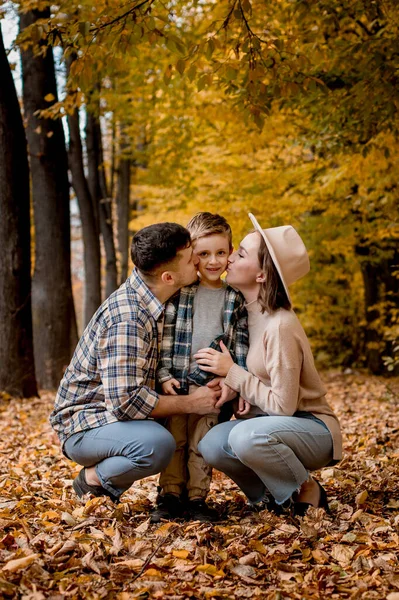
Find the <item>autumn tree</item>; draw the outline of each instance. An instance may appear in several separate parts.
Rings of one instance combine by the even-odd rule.
[[[34,345],[37,377],[41,387],[50,388],[57,387],[77,341],[77,333],[71,282],[70,247],[69,185],[67,171],[68,167],[63,128],[60,120],[55,120],[46,116],[46,112],[57,99],[57,91],[52,48],[47,45],[45,30],[42,24],[50,17],[50,9],[41,11],[35,10],[22,13],[20,17],[22,70],[23,76],[23,98],[31,171],[35,237],[35,257],[32,293]],[[35,48],[29,40],[33,35],[38,41]]]
[[[72,182],[79,205],[80,216],[82,225],[82,233],[84,248],[84,270],[85,276],[83,322],[85,327],[101,303],[101,263],[98,207],[91,194],[84,168],[84,153],[80,130],[79,107],[73,107],[67,116],[69,135],[68,161],[72,176]],[[68,74],[75,58],[73,55],[67,58]],[[75,89],[75,93],[79,92]]]
[[[30,207],[29,172],[26,141],[19,104],[10,68],[7,58],[0,26],[0,75],[2,83],[0,87],[0,151],[3,158],[0,162],[0,238],[2,242],[2,257],[0,261],[0,275],[2,283],[0,289],[0,335],[2,342],[0,346],[0,389],[12,394],[25,397],[37,395],[32,338],[30,234]]]

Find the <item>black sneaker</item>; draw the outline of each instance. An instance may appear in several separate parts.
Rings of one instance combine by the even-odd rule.
[[[91,493],[92,495],[97,497],[102,496],[108,496],[115,503],[119,503],[119,497],[113,494],[101,486],[96,486],[88,484],[85,477],[85,469],[84,467],[73,481],[73,487],[77,495],[81,498],[86,494]]]
[[[209,507],[203,499],[194,500],[188,501],[187,506],[188,514],[191,520],[197,520],[201,522],[215,522],[221,519],[220,518],[218,511],[214,509]]]
[[[172,520],[178,518],[183,518],[184,508],[183,504],[178,496],[171,494],[166,493],[162,496],[158,496],[157,505],[151,512],[150,523],[157,523],[164,519],[168,520]]]

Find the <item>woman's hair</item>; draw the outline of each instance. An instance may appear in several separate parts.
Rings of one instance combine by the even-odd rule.
[[[260,266],[265,276],[265,281],[260,286],[258,298],[262,314],[266,311],[271,313],[282,307],[287,310],[291,310],[291,303],[288,297],[281,279],[272,259],[266,244],[262,236],[260,236],[261,240],[258,252],[258,258]]]

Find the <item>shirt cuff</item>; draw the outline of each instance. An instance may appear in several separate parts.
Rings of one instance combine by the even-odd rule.
[[[160,368],[157,372],[157,378],[158,382],[162,384],[163,383],[171,379],[172,379],[172,375],[170,373],[167,368]]]
[[[247,372],[243,368],[236,364],[233,364],[228,373],[225,379],[225,384],[234,390],[240,392],[241,383],[243,379],[243,375]]]

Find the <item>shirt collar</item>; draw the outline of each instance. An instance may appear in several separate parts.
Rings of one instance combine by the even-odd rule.
[[[149,312],[154,318],[156,321],[160,317],[164,310],[164,306],[156,297],[151,291],[141,277],[137,269],[138,268],[134,268],[127,282],[136,292],[140,298],[147,308]]]

